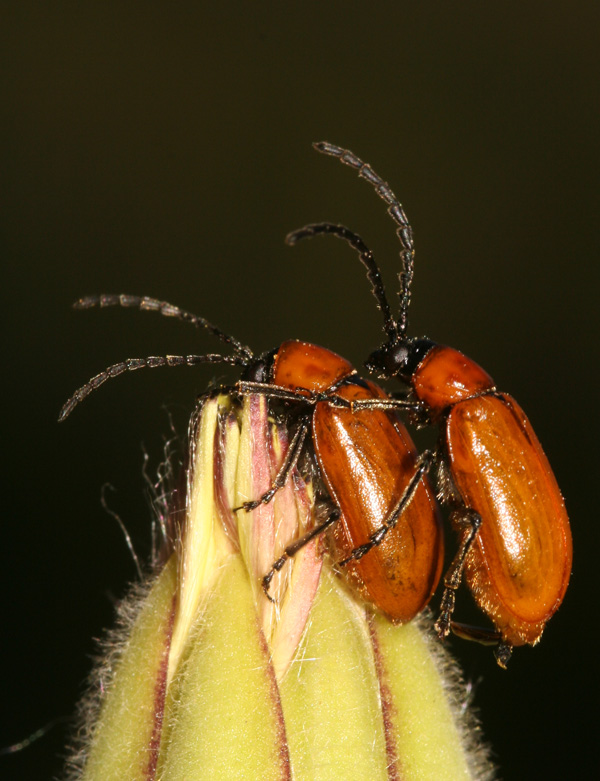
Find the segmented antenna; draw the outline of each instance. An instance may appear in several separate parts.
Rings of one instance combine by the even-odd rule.
[[[379,267],[375,261],[372,252],[366,245],[361,237],[344,226],[324,222],[310,224],[288,234],[285,239],[286,243],[292,246],[304,238],[311,238],[317,235],[329,234],[344,240],[359,253],[359,258],[367,270],[367,277],[371,284],[373,294],[377,300],[378,308],[382,311],[384,319],[384,329],[390,340],[395,342],[398,338],[398,325],[392,315],[386,295]]]
[[[224,343],[232,347],[237,354],[244,357],[248,361],[252,359],[253,355],[252,351],[233,337],[225,333],[205,319],[184,310],[167,302],[148,297],[137,296],[125,294],[103,294],[101,295],[87,296],[76,301],[73,306],[77,309],[87,309],[98,307],[120,306],[126,308],[136,308],[142,311],[153,311],[165,316],[181,320],[206,329]]]
[[[410,302],[411,288],[414,271],[414,246],[412,229],[401,204],[387,183],[367,164],[350,151],[326,142],[317,142],[312,145],[319,152],[337,158],[343,163],[356,170],[359,176],[367,180],[388,206],[387,211],[397,225],[396,232],[402,247],[400,254],[402,261],[403,269],[399,276],[400,283],[399,302],[398,332],[396,338],[405,334],[408,322],[408,309]]]
[[[236,365],[246,366],[249,362],[240,355],[226,356],[215,354],[207,354],[205,355],[184,355],[151,356],[144,358],[131,358],[108,367],[92,378],[75,392],[63,406],[59,415],[58,421],[62,422],[69,416],[75,407],[91,393],[107,381],[114,378],[127,371],[132,371],[144,368],[154,368],[166,366],[178,366],[182,365],[193,366],[204,363],[225,363]]]

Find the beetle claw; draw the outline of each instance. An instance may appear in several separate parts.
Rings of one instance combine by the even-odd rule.
[[[503,669],[507,669],[507,665],[512,655],[513,646],[509,643],[501,642],[494,650],[494,656],[499,666]]]

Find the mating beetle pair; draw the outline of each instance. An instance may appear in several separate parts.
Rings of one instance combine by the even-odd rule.
[[[287,236],[288,243],[326,233],[347,241],[359,254],[383,315],[386,340],[366,361],[367,369],[384,378],[397,377],[411,390],[406,398],[392,398],[372,382],[362,379],[348,362],[325,348],[291,340],[256,360],[250,349],[201,318],[154,299],[125,296],[88,297],[75,304],[80,308],[115,305],[152,310],[205,327],[233,350],[231,355],[210,354],[129,359],[106,369],[80,388],[62,408],[60,421],[83,399],[108,379],[137,368],[222,362],[245,367],[234,391],[241,395],[257,393],[297,405],[296,428],[285,460],[270,491],[243,506],[247,512],[268,501],[285,482],[306,444],[308,431],[321,476],[334,508],[328,518],[287,548],[262,581],[267,595],[271,578],[301,546],[330,528],[334,547],[353,584],[367,601],[396,621],[407,622],[425,607],[438,585],[443,563],[443,539],[438,507],[427,474],[433,464],[438,468],[442,498],[450,509],[450,519],[459,536],[458,550],[444,579],[441,613],[435,627],[442,638],[451,632],[495,646],[496,661],[504,668],[514,646],[537,643],[546,623],[562,603],[571,571],[572,543],[566,511],[551,468],[524,413],[512,398],[497,391],[490,376],[460,352],[427,340],[406,337],[414,260],[413,233],[399,201],[384,180],[352,153],[325,142],[314,147],[355,169],[387,204],[401,243],[402,268],[399,317],[393,317],[374,257],[361,238],[343,226],[326,223],[311,224]],[[412,409],[441,429],[437,451],[419,454],[395,410]],[[479,630],[452,621],[456,593],[463,575],[479,607],[493,622],[495,631]]]

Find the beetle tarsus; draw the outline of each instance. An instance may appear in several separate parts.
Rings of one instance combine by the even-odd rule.
[[[326,520],[316,526],[301,537],[286,547],[281,557],[274,562],[269,572],[263,577],[262,582],[263,590],[268,599],[275,604],[276,600],[270,596],[269,591],[271,582],[275,574],[282,569],[287,560],[293,557],[296,553],[313,539],[325,531],[330,526],[339,520],[340,512],[339,508],[334,508]]]
[[[308,428],[308,421],[304,420],[299,425],[294,435],[279,471],[272,485],[262,496],[255,500],[244,502],[241,506],[234,508],[234,512],[244,509],[247,513],[254,510],[262,504],[268,504],[279,490],[284,487],[290,474],[296,465],[303,448]]]
[[[262,586],[264,594],[271,603],[276,604],[276,600],[270,595],[270,585],[274,576],[284,565],[288,557],[283,554],[273,565],[270,571],[262,578]]]
[[[497,662],[499,666],[503,669],[507,669],[507,665],[512,655],[513,646],[510,643],[502,642],[494,649],[494,655]]]
[[[440,615],[434,625],[434,628],[440,640],[444,640],[449,635],[451,627],[451,617],[455,608],[456,594],[456,590],[450,587],[446,587],[442,597],[440,609]]]

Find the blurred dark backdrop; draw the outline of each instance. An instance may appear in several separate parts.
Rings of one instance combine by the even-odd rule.
[[[215,341],[176,321],[125,311],[74,313],[69,305],[83,293],[126,292],[162,297],[215,321],[259,352],[293,336],[333,348],[359,365],[380,338],[380,321],[362,269],[348,248],[325,238],[289,250],[282,243],[285,232],[313,220],[342,221],[363,235],[378,257],[391,292],[399,263],[394,229],[379,199],[350,170],[311,151],[310,142],[325,139],[349,147],[389,180],[406,207],[417,238],[417,261],[410,330],[457,347],[482,364],[526,409],[553,465],[572,518],[576,560],[567,599],[537,648],[517,652],[506,674],[495,666],[490,652],[454,641],[505,779],[588,778],[592,754],[592,720],[597,708],[598,447],[597,442],[598,335],[600,6],[593,2],[479,3],[347,2],[259,3],[31,3],[4,3],[0,31],[2,326],[4,337],[2,688],[2,745],[12,744],[47,722],[73,712],[101,630],[112,622],[112,604],[136,574],[120,530],[100,506],[100,487],[107,480],[118,489],[110,498],[143,554],[148,550],[149,514],[141,475],[142,443],[156,462],[168,429],[167,406],[182,434],[195,397],[216,373],[210,369],[143,372],[118,379],[95,394],[61,427],[55,421],[65,397],[97,371],[124,357],[217,350]],[[26,751],[0,759],[1,778],[46,779],[59,772],[63,723]]]

